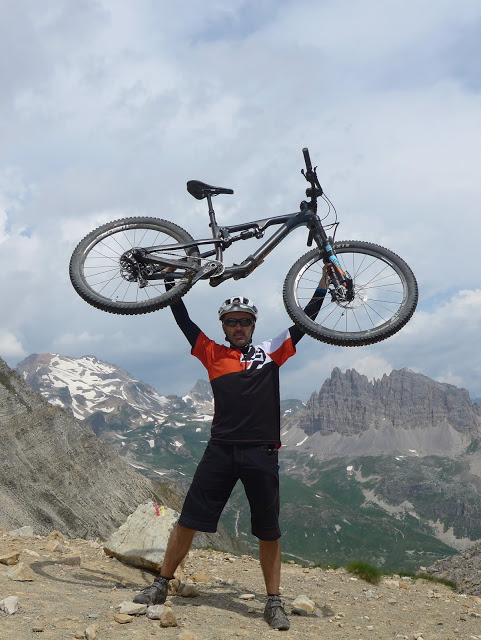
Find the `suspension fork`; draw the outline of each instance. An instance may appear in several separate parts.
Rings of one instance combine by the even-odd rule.
[[[310,233],[316,242],[323,255],[323,263],[329,266],[327,270],[330,282],[333,286],[333,290],[331,290],[331,294],[333,302],[339,300],[346,301],[350,301],[354,298],[353,289],[353,282],[351,276],[343,270],[339,260],[336,255],[333,249],[333,239],[327,235],[318,216],[316,214],[309,226]]]

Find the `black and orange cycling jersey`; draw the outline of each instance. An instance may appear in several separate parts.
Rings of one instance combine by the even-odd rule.
[[[279,369],[296,351],[295,346],[304,334],[297,326],[293,326],[276,337],[255,345],[249,344],[242,348],[222,345],[208,338],[190,318],[183,302],[180,300],[170,306],[178,325],[191,344],[191,353],[200,360],[207,370],[212,387],[215,408],[211,431],[211,441],[222,443],[268,444],[280,446],[280,408]],[[316,316],[322,304],[325,292],[315,294],[307,309],[312,318]]]

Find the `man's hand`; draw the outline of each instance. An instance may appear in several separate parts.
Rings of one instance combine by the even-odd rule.
[[[175,271],[175,267],[170,266],[165,268],[160,272],[164,275],[164,283],[166,291],[168,291],[174,287],[174,279],[170,274],[174,272]]]
[[[322,289],[327,290],[329,285],[330,279],[328,274],[328,270],[329,264],[324,264],[323,267],[323,273],[318,285],[318,288]]]

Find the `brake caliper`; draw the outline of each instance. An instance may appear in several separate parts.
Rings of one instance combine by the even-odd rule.
[[[147,286],[148,283],[143,274],[143,265],[138,262],[138,258],[140,254],[140,250],[135,248],[124,253],[120,258],[120,269],[121,275],[126,281],[138,283],[139,288],[143,288]]]

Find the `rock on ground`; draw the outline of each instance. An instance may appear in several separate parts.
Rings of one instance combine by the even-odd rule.
[[[428,573],[436,577],[455,582],[460,590],[464,593],[472,595],[481,596],[481,542],[474,545],[468,549],[454,556],[437,561],[432,566],[427,569]]]
[[[106,553],[127,563],[156,570],[160,569],[170,533],[177,521],[179,514],[168,507],[160,507],[151,501],[138,506],[136,510],[128,517],[125,523],[109,537],[104,546]]]
[[[195,582],[200,594],[194,599],[170,595],[165,604],[164,613],[169,610],[168,620],[177,622],[178,626],[161,628],[160,621],[143,614],[120,618],[119,606],[123,601],[132,604],[132,599],[139,590],[152,582],[152,573],[106,556],[98,542],[65,538],[61,543],[68,551],[53,551],[47,538],[21,538],[0,530],[0,554],[20,553],[19,559],[36,575],[33,582],[12,582],[7,575],[12,566],[0,564],[0,595],[3,600],[12,597],[18,598],[18,610],[13,614],[0,613],[0,640],[13,640],[85,638],[86,629],[96,634],[96,640],[131,640],[157,637],[166,640],[233,640],[272,639],[277,633],[269,629],[262,617],[265,601],[265,589],[258,561],[247,555],[239,556],[207,550],[193,550],[188,556],[185,567],[187,582],[202,572],[207,582]],[[291,621],[291,629],[285,636],[305,640],[360,640],[396,640],[420,638],[427,640],[481,640],[481,598],[455,593],[444,585],[394,576],[372,586],[341,569],[327,570],[311,567],[308,574],[297,564],[285,564],[282,568],[282,599]],[[300,595],[315,603],[314,613],[292,616],[294,602]],[[81,558],[81,566],[73,566],[64,562],[71,554]],[[254,596],[247,600],[239,598],[243,594]]]

